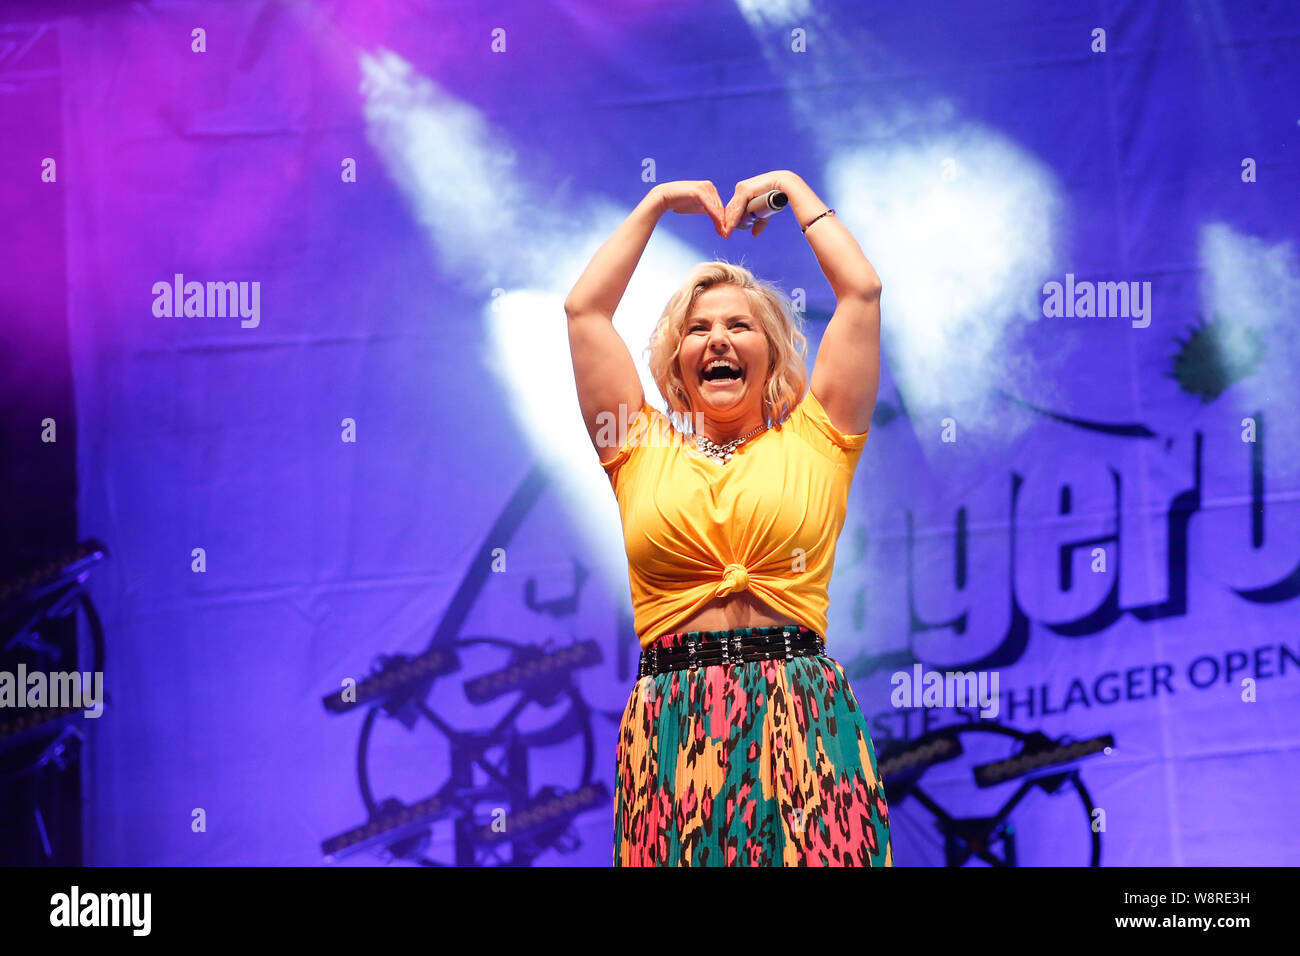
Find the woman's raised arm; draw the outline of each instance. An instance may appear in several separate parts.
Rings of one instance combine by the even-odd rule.
[[[585,425],[602,463],[616,457],[619,442],[605,440],[612,434],[625,434],[644,403],[644,394],[631,353],[613,325],[613,317],[656,224],[665,211],[708,213],[723,235],[723,208],[714,185],[706,181],[656,184],[596,253],[564,301],[578,398]]]
[[[751,199],[774,188],[785,192],[798,225],[808,230],[804,233],[836,298],[838,304],[823,335],[810,385],[811,391],[822,404],[835,427],[845,434],[861,434],[868,431],[876,402],[880,373],[881,280],[848,229],[828,208],[801,177],[786,169],[741,181],[726,209],[728,227],[735,227]],[[766,227],[767,220],[754,225],[755,237]]]

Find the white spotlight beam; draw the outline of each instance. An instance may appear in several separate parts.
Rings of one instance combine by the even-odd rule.
[[[771,70],[784,77],[793,118],[815,150],[828,158],[824,172],[826,192],[875,265],[884,283],[883,359],[907,406],[920,446],[938,473],[950,471],[936,438],[942,418],[956,418],[965,436],[978,436],[986,455],[1011,448],[1034,420],[996,396],[999,388],[1050,406],[1058,396],[1054,374],[1045,374],[1034,358],[1014,346],[1025,325],[1041,316],[1040,287],[1058,268],[1057,242],[1061,189],[1047,166],[994,129],[961,119],[953,102],[942,98],[920,100],[844,95],[846,78],[864,69],[897,70],[907,65],[869,33],[831,9],[818,9],[803,0],[736,0]],[[804,31],[805,51],[790,49],[797,31]]]
[[[600,244],[616,229],[630,210],[600,199],[584,199],[582,209],[556,208],[548,184],[530,180],[517,164],[514,150],[473,107],[453,97],[394,53],[382,50],[359,57],[368,136],[427,233],[445,270],[484,295],[483,319],[490,331],[484,360],[510,398],[522,437],[546,468],[612,591],[630,611],[626,561],[617,504],[582,422],[574,380],[563,306],[568,290]],[[648,245],[615,317],[615,326],[629,346],[648,400],[665,410],[643,355],[653,328],[672,291],[703,256],[661,230]]]

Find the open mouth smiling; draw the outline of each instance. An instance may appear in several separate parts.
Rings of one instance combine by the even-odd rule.
[[[740,365],[729,359],[713,359],[704,366],[700,373],[700,385],[715,387],[725,387],[731,384],[744,381],[744,370]]]

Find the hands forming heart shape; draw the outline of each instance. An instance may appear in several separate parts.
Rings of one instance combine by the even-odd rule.
[[[786,191],[793,174],[785,170],[777,170],[739,182],[731,199],[724,208],[717,190],[712,181],[673,181],[660,184],[653,188],[659,191],[664,209],[683,214],[706,214],[713,220],[718,234],[727,239],[735,231],[749,204],[754,198],[764,195],[774,189]],[[768,219],[757,219],[750,230],[757,237],[768,225]]]

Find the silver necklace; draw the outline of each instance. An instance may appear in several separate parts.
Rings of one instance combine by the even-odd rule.
[[[715,443],[703,435],[696,433],[695,440],[697,449],[707,456],[723,464],[728,462],[737,448],[745,441],[767,428],[767,424],[763,424],[746,435],[721,445]]]

